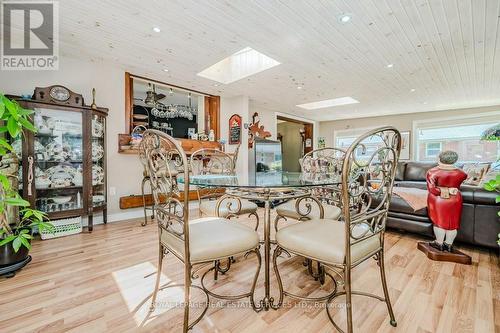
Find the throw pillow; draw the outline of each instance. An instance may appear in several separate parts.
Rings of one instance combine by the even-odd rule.
[[[495,179],[499,174],[500,176],[500,162],[495,162],[497,163],[492,163],[490,168],[483,176],[479,185],[479,186],[483,188],[485,183],[486,183],[491,180]]]
[[[467,178],[464,182],[464,184],[472,185],[477,186],[479,185],[483,177],[486,173],[489,168],[490,164],[488,163],[466,163],[463,167],[463,171],[467,174]]]

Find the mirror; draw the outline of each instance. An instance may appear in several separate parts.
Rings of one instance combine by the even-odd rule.
[[[176,138],[193,139],[206,139],[211,128],[214,132],[217,140],[219,136],[218,122],[219,112],[219,96],[214,96],[172,85],[154,80],[136,76],[126,73],[126,114],[127,128],[129,135],[136,127],[160,130]]]

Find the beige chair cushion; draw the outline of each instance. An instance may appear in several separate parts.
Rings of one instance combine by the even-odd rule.
[[[202,201],[199,207],[200,211],[204,214],[210,216],[217,216],[216,208],[217,200],[202,200]],[[229,211],[227,207],[227,203],[232,203],[229,210],[233,211],[237,210],[238,204],[236,199],[227,199],[222,202],[219,210],[220,212],[219,217],[226,217],[229,215]],[[252,202],[247,200],[241,199],[241,210],[237,215],[247,214],[256,212],[258,208],[256,204]]]
[[[297,200],[291,200],[276,207],[277,214],[286,217],[296,219],[300,219],[301,217],[297,212],[295,206]],[[331,219],[335,220],[339,218],[341,214],[341,209],[335,206],[327,204],[323,204],[324,212],[324,219]],[[318,206],[315,202],[311,202],[311,213],[306,216],[312,219],[320,219],[320,214]],[[301,210],[305,212],[306,208],[304,204],[305,202],[304,199],[301,203]]]
[[[286,226],[280,229],[276,234],[276,241],[281,247],[299,255],[329,264],[340,264],[344,263],[345,251],[345,224],[339,221],[314,219]],[[351,262],[354,263],[378,250],[380,246],[379,234],[376,234],[358,243],[351,246]],[[355,236],[363,234],[361,233],[369,227],[359,226]]]
[[[254,249],[259,246],[259,235],[252,229],[239,223],[222,218],[208,217],[190,220],[189,234],[190,232],[190,255],[192,263],[196,263],[225,258]],[[166,244],[170,250],[174,252],[180,257],[184,257],[184,241],[169,232],[162,230],[161,239],[162,243]]]

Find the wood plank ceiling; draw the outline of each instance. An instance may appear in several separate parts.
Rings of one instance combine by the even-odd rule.
[[[60,0],[60,37],[62,54],[120,65],[123,69],[169,82],[224,96],[248,95],[254,104],[319,120],[327,120],[500,104],[500,0],[336,0],[272,1],[265,0],[205,1],[180,0],[176,1],[92,1]],[[217,85],[212,81],[196,76],[198,72],[246,46],[251,47],[281,62],[280,66],[228,85]],[[355,105],[307,111],[296,108],[296,104],[351,95],[361,102]],[[346,13],[353,17],[346,25],[339,21],[339,16]],[[161,33],[153,32],[152,27],[160,27]]]

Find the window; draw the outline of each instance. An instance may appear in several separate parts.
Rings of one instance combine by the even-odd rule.
[[[429,122],[416,123],[415,130],[415,158],[419,161],[436,161],[437,157],[441,151],[452,150],[458,153],[460,162],[493,162],[498,158],[500,151],[500,143],[493,141],[481,141],[481,134],[497,122],[498,116],[493,117],[492,116],[475,118],[442,120]],[[438,122],[442,126],[435,126]]]
[[[364,149],[357,149],[355,152],[356,157],[361,160],[371,157],[375,152],[383,143],[380,137],[373,136],[368,138],[362,142]],[[337,136],[335,141],[335,147],[347,150],[351,145],[360,135],[347,135],[345,136]]]
[[[428,142],[430,143],[426,143],[425,154],[426,157],[434,157],[438,156],[441,151],[442,147],[442,143],[440,142]]]

